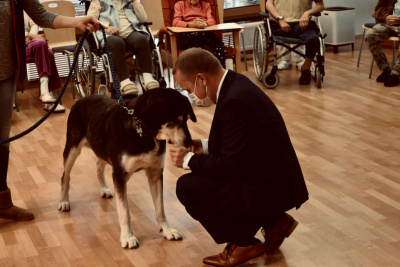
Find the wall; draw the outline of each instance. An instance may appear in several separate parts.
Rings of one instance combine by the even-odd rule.
[[[372,16],[373,13],[378,0],[324,0],[324,2],[325,8],[330,7],[340,6],[343,7],[352,7],[356,9],[355,32],[356,35],[362,35],[363,30],[362,25],[365,23],[370,22],[374,22],[374,18]]]

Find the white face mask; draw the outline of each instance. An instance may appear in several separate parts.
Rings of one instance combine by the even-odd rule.
[[[205,107],[211,105],[212,103],[211,99],[208,97],[207,86],[206,84],[206,97],[202,99],[198,98],[196,94],[195,93],[196,88],[197,84],[197,75],[195,79],[195,84],[193,93],[190,93],[189,96],[194,102],[197,106],[203,106]]]

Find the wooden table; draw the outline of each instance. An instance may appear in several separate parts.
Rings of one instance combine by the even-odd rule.
[[[239,73],[241,72],[241,60],[240,51],[239,32],[244,28],[236,23],[224,23],[207,27],[204,29],[189,28],[177,27],[167,27],[169,35],[170,35],[171,47],[177,47],[177,36],[179,33],[199,31],[217,31],[232,32],[233,36],[233,40],[234,48],[236,48],[235,63],[236,72]],[[177,49],[171,49],[172,63],[173,64],[175,63],[178,55]]]

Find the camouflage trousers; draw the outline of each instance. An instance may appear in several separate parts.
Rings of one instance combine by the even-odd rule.
[[[373,56],[375,61],[380,69],[383,70],[387,67],[389,67],[389,64],[383,49],[382,48],[381,43],[389,37],[393,36],[400,37],[400,26],[391,26],[385,23],[378,23],[365,34],[365,40],[368,45],[368,47]],[[400,75],[400,59],[398,55],[392,70],[392,74]]]

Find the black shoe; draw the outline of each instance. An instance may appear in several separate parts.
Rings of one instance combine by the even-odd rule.
[[[400,80],[398,76],[399,75],[395,75],[391,74],[384,82],[384,86],[387,87],[392,87],[396,86],[400,84]]]
[[[302,85],[306,85],[310,84],[311,80],[311,71],[309,70],[302,70],[301,72],[301,76],[299,80],[299,84]]]
[[[389,77],[391,73],[391,72],[390,68],[388,68],[384,70],[383,71],[376,79],[376,81],[381,83],[386,81]]]

